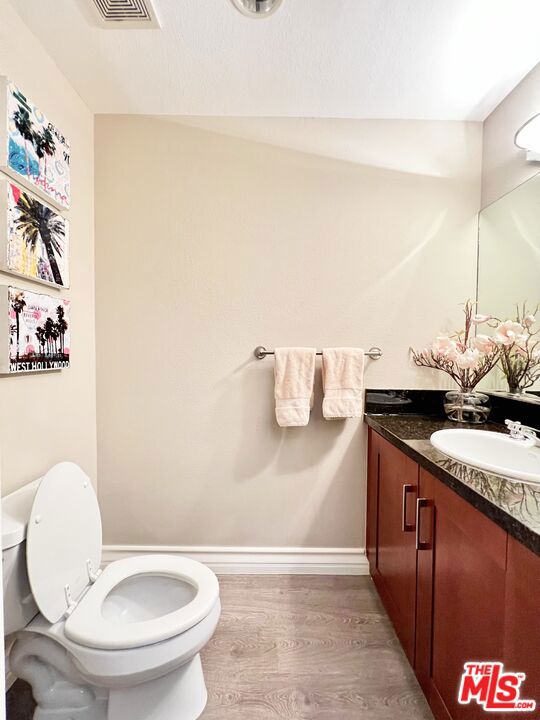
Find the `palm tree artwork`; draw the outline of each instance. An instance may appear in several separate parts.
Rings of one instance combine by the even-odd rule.
[[[67,139],[24,94],[12,84],[8,82],[8,127],[9,167],[21,175],[33,185],[62,207],[68,208],[70,203],[70,182],[69,177],[70,145]]]
[[[20,356],[20,315],[24,309],[26,303],[23,292],[19,292],[13,297],[11,304],[12,309],[15,314],[16,318],[16,359],[18,363]]]
[[[45,332],[43,327],[37,327],[35,333],[37,339],[40,347],[41,349],[41,356],[44,357],[45,355],[45,345],[46,341],[45,336]]]
[[[52,133],[49,127],[45,127],[39,132],[33,133],[33,142],[40,164],[42,159],[44,159],[44,170],[43,174],[45,186],[47,182],[47,157],[52,157],[55,153],[56,147]]]
[[[66,230],[67,226],[66,220],[57,214],[50,208],[29,194],[14,185],[10,185],[13,201],[10,240],[14,245],[24,244],[27,250],[38,257],[37,267],[33,271],[39,279],[62,286],[67,286],[67,260],[66,256],[67,242]],[[32,276],[31,272],[24,268],[15,266],[10,269]],[[20,257],[22,253],[14,253],[14,257]]]
[[[55,349],[54,344],[56,331],[54,322],[51,317],[47,317],[47,318],[43,327],[44,331],[45,338],[48,346],[48,351],[50,355],[55,355]]]
[[[60,352],[63,356],[64,352],[64,346],[65,334],[68,328],[67,322],[65,318],[65,311],[63,306],[59,305],[56,309],[57,318],[56,327],[58,334],[60,342]]]
[[[68,300],[62,300],[46,295],[38,294],[9,287],[10,341],[10,372],[20,372],[40,370],[60,369],[70,366],[70,329],[69,314],[70,304]]]
[[[13,116],[13,120],[15,127],[23,139],[25,152],[26,164],[26,173],[28,177],[31,177],[31,166],[28,151],[28,141],[33,146],[35,135],[33,125],[28,109],[19,104],[18,107]]]

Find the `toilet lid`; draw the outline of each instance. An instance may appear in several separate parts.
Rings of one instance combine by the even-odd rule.
[[[43,477],[35,497],[28,526],[26,555],[29,579],[32,593],[42,615],[51,623],[55,623],[64,616],[69,606],[69,597],[76,601],[90,582],[89,567],[94,574],[100,567],[102,550],[102,531],[100,514],[96,496],[89,478],[75,463],[63,462],[55,466]]]

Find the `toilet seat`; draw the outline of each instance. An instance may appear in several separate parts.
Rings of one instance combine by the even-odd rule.
[[[148,555],[119,560],[108,565],[83,597],[66,621],[64,630],[66,637],[73,641],[91,648],[118,650],[145,646],[166,640],[191,628],[209,614],[219,597],[219,585],[216,577],[211,570],[199,562],[186,558],[164,555]],[[136,622],[121,623],[107,620],[102,613],[102,606],[109,593],[122,582],[139,575],[168,577],[189,583],[196,589],[196,595],[192,600],[177,610],[152,619]]]
[[[33,501],[27,530],[26,549],[27,568],[32,594],[41,613],[53,624],[74,609],[78,600],[98,575],[102,556],[102,535],[101,518],[97,499],[89,478],[75,463],[62,462],[50,469],[41,480]]]
[[[144,647],[178,636],[206,618],[219,600],[219,584],[211,569],[196,561],[171,555],[145,555],[117,561],[100,570],[102,554],[101,519],[96,496],[89,479],[78,466],[70,462],[63,462],[55,466],[42,478],[33,501],[27,533],[27,568],[33,596],[42,615],[52,624],[63,622],[65,637],[80,645],[100,650],[119,650]],[[112,615],[107,609],[111,604],[114,609]],[[130,605],[137,613],[129,613]],[[105,604],[110,594],[110,605]]]

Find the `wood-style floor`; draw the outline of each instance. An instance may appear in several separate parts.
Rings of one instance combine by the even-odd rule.
[[[325,576],[222,576],[220,580],[223,610],[221,621],[215,635],[203,653],[203,664],[209,692],[208,707],[201,717],[205,720],[275,720],[279,719],[326,720],[426,720],[432,716],[369,577]]]
[[[369,577],[299,576],[268,576],[224,576],[220,577],[222,616],[216,634],[201,654],[210,698],[201,720],[432,720],[432,716]],[[32,720],[32,706],[22,683],[17,683],[9,694],[8,720]]]

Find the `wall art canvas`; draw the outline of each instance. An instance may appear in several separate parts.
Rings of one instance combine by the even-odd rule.
[[[70,366],[70,301],[63,298],[40,294],[10,286],[0,286],[0,315],[3,325],[0,329],[0,373],[7,374],[63,369]]]
[[[69,222],[41,200],[8,178],[0,178],[0,270],[16,274],[35,281],[60,287],[69,287]]]
[[[14,85],[5,78],[0,78],[0,168],[56,207],[64,210],[70,207],[70,147],[69,142],[60,130],[48,120],[41,110]]]

